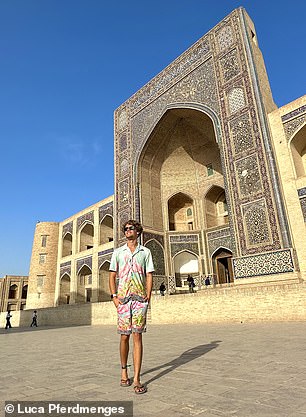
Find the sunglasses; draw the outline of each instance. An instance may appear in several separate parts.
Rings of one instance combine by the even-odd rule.
[[[124,231],[133,230],[135,230],[135,226],[126,226],[128,227],[124,227]]]

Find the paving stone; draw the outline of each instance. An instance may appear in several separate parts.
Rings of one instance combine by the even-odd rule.
[[[5,400],[101,401],[134,401],[134,417],[171,417],[192,416],[209,417],[224,416],[247,417],[306,417],[306,323],[302,322],[281,323],[186,325],[150,325],[148,331],[144,336],[144,361],[141,380],[149,385],[147,394],[135,395],[132,387],[120,388],[119,336],[113,326],[88,326],[57,328],[40,328],[33,331],[12,328],[10,334],[0,329],[1,352],[0,367],[3,371],[0,376],[1,385],[0,398],[2,410]],[[133,367],[130,367],[130,378],[133,374]]]

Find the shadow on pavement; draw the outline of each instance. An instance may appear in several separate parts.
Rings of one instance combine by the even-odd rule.
[[[222,341],[212,341],[210,344],[200,345],[190,349],[184,352],[178,357],[171,361],[166,363],[150,369],[142,373],[142,376],[146,374],[166,368],[158,374],[147,381],[146,380],[146,385],[147,385],[173,371],[180,366],[185,364],[207,353],[213,349],[217,348]]]

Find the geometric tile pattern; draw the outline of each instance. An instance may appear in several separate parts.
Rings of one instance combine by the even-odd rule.
[[[79,230],[82,225],[86,222],[88,222],[92,224],[94,224],[94,212],[92,211],[90,212],[85,214],[81,216],[77,219],[77,230]]]
[[[65,233],[70,233],[72,236],[73,232],[73,222],[70,222],[64,225],[63,226],[62,233],[62,237],[63,237],[67,234]]]
[[[65,274],[69,275],[70,277],[71,275],[71,261],[70,261],[60,264],[60,278]]]
[[[92,256],[81,259],[78,259],[76,262],[76,270],[77,270],[76,274],[78,274],[81,268],[85,265],[89,267],[92,271]]]
[[[247,238],[249,245],[258,245],[270,242],[270,236],[269,229],[267,221],[267,213],[266,206],[264,200],[259,201],[255,202],[243,206],[243,211],[244,219],[246,226],[245,228],[247,232]]]
[[[276,274],[292,272],[294,271],[294,266],[292,256],[290,249],[256,255],[235,259],[233,259],[234,270],[236,278],[242,278],[255,276]]]

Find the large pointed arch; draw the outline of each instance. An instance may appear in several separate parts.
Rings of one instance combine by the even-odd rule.
[[[207,187],[207,166],[213,164],[216,180],[224,184],[221,159],[219,133],[217,134],[216,122],[217,118],[210,112],[196,106],[188,107],[188,105],[179,104],[168,107],[152,130],[137,160],[137,176],[136,180],[139,185],[139,194],[141,210],[141,220],[144,225],[156,231],[162,231],[168,229],[169,223],[167,215],[168,209],[166,204],[171,194],[181,193],[186,194],[191,190],[196,199],[200,199]]]

